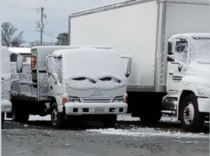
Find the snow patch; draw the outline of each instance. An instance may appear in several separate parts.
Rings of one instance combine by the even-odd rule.
[[[30,115],[29,120],[30,121],[51,121],[51,116],[49,115],[43,117],[38,115]]]
[[[200,134],[186,133],[166,131],[166,132],[160,130],[156,130],[153,128],[133,128],[128,130],[120,129],[90,129],[85,131],[93,133],[98,133],[112,135],[121,135],[125,136],[140,137],[169,137],[186,138],[207,138],[210,136],[207,134]]]

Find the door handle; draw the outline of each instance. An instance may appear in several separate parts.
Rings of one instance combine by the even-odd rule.
[[[169,71],[169,75],[173,75],[173,71]]]

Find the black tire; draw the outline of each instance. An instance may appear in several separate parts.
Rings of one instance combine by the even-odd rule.
[[[106,115],[108,116],[104,116],[102,123],[103,122],[105,128],[114,128],[115,127],[116,119],[117,121],[117,116],[115,115]]]
[[[62,128],[63,127],[65,122],[64,115],[64,114],[59,113],[57,107],[58,106],[54,103],[52,106],[51,117],[51,122],[53,127],[58,128]]]
[[[12,107],[12,120],[16,122],[19,122],[21,117],[21,114],[16,104],[13,102]]]
[[[198,107],[197,98],[194,94],[190,94],[186,96],[181,103],[180,115],[182,128],[186,131],[191,132],[196,132],[201,130],[204,124],[205,116],[204,114],[199,112]]]
[[[27,122],[29,118],[29,113],[18,105],[14,103],[13,102],[12,109],[12,120],[16,122]]]
[[[2,123],[1,123],[3,127],[4,117],[4,113],[2,113],[1,118]]]
[[[20,122],[28,122],[29,117],[29,113],[25,111],[24,110],[21,114]]]
[[[141,112],[139,117],[140,117],[141,122],[148,124],[153,124],[159,122],[160,118],[161,120],[162,115],[161,110],[157,109],[152,109],[154,110],[147,109],[149,110],[145,110],[144,112]]]

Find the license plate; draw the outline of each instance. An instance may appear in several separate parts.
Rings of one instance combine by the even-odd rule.
[[[105,108],[97,107],[99,108],[95,108],[95,113],[104,113],[105,112]]]

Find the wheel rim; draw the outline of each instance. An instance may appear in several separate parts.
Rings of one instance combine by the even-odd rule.
[[[195,112],[193,104],[191,102],[189,103],[188,103],[184,109],[183,116],[184,116],[184,120],[187,125],[190,125],[193,121]]]
[[[56,125],[58,121],[57,122],[58,119],[58,115],[57,117],[58,113],[57,110],[54,108],[51,114],[51,120],[53,125]]]

